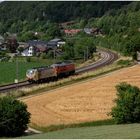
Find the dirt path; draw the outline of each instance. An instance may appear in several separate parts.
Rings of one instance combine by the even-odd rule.
[[[30,98],[24,99],[24,102],[28,105],[28,109],[31,113],[32,115],[31,122],[40,126],[46,126],[54,124],[62,124],[75,123],[87,121],[100,120],[109,118],[111,117],[107,115],[111,110],[111,109],[114,105],[113,100],[114,100],[116,96],[116,92],[115,88],[116,84],[120,83],[121,82],[127,82],[140,87],[140,65],[137,65],[130,68],[126,68],[108,75],[104,77],[94,80],[90,80],[85,82],[73,85],[59,89],[54,91],[50,91],[49,93],[40,95]]]

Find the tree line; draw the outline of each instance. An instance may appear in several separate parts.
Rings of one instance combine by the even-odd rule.
[[[54,1],[46,2],[35,2],[31,1],[27,2],[15,1],[11,2],[5,1],[0,3],[0,33],[8,32],[15,32],[13,33],[23,32],[31,30],[41,30],[46,31],[47,26],[49,22],[58,23],[77,19],[78,18],[89,19],[92,17],[99,17],[103,16],[106,12],[112,9],[118,9],[123,6],[131,2],[80,2],[77,1],[73,2],[52,2]]]

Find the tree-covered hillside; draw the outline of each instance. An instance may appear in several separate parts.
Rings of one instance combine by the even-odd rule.
[[[48,2],[42,2],[36,1],[38,2],[29,1],[25,1],[23,2],[19,1],[7,2],[9,1],[5,1],[1,3],[0,4],[0,33],[3,33],[8,31],[11,32],[19,32],[23,31],[36,29],[37,30],[44,30],[47,28],[48,22],[63,22],[77,19],[78,18],[82,19],[83,18],[88,19],[92,17],[100,17],[106,13],[108,11],[112,9],[118,9],[123,6],[131,2],[95,2],[97,1],[89,2],[76,2],[78,1],[70,2],[63,2],[65,1],[57,2],[52,2],[54,1]]]
[[[134,58],[136,55],[136,51],[140,51],[140,2],[134,2],[118,10],[111,10],[105,14],[105,15],[100,18],[93,19],[90,19],[87,26],[96,27],[101,28],[104,32],[105,33],[104,37],[98,37],[98,45],[111,49],[113,49],[125,55],[132,55]]]
[[[62,2],[54,1],[47,1],[43,2],[27,1],[22,2],[18,1],[9,2],[5,1],[0,4],[0,34],[4,36],[4,32],[17,33],[18,41],[26,41],[35,39],[44,40],[49,40],[56,37],[61,37],[63,39],[64,35],[62,31],[61,33],[59,24],[68,21],[75,21],[75,24],[71,25],[68,28],[72,29],[73,28],[83,29],[84,27],[91,28],[95,28],[99,29],[103,32],[103,36],[99,36],[93,35],[93,41],[96,46],[100,46],[115,50],[125,55],[130,55],[134,57],[136,56],[136,51],[139,50],[140,52],[140,2],[111,1],[113,2],[107,1],[98,2],[94,1],[87,1],[89,2],[83,1],[79,2],[79,1],[68,2],[60,1]],[[85,33],[76,35],[77,40],[85,37]],[[36,32],[40,32],[41,33],[37,36],[32,35]],[[65,39],[67,40],[67,36]]]

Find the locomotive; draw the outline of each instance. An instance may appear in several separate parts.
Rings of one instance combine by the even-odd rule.
[[[49,66],[41,67],[34,68],[27,70],[26,74],[27,80],[31,83],[40,83],[44,81],[49,81],[47,82],[51,81],[56,80],[63,77],[69,76],[75,74],[75,66],[73,62],[67,61],[63,61],[65,62],[60,62],[53,64]]]

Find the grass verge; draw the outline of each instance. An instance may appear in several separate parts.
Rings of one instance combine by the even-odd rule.
[[[34,124],[29,125],[33,128],[43,132],[48,132],[60,130],[67,128],[73,128],[88,127],[98,126],[107,125],[111,125],[115,124],[115,121],[111,119],[106,120],[95,121],[87,122],[79,123],[71,124],[67,124],[57,125],[53,125],[46,127],[41,127]]]

